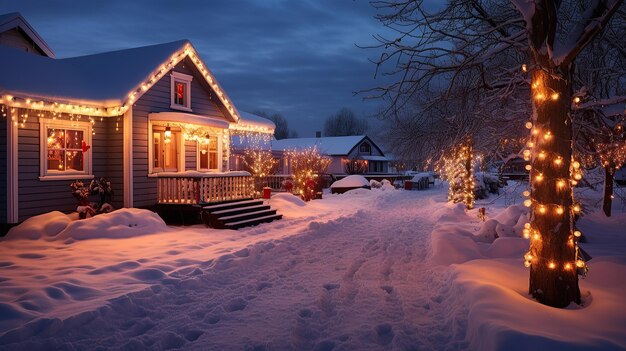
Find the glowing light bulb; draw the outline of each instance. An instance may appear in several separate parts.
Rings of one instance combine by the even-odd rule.
[[[562,215],[564,213],[564,209],[560,206],[556,208],[555,212],[560,215]]]
[[[538,154],[538,158],[541,160],[544,160],[546,157],[546,153],[543,151],[542,151]]]
[[[580,180],[582,179],[582,175],[580,173],[576,173],[575,175],[574,173],[574,179],[576,180]]]
[[[531,227],[530,223],[525,223],[524,226],[524,228],[528,229],[532,228]]]
[[[561,157],[556,158],[554,161],[553,161],[556,166],[560,166],[562,164],[563,160]]]
[[[531,129],[533,127],[533,123],[529,121],[525,123],[525,127],[528,129]]]
[[[536,175],[535,180],[539,182],[541,182],[543,179],[544,178],[543,173],[538,173],[540,174]]]
[[[572,265],[570,263],[566,263],[564,266],[565,271],[566,270],[570,270],[572,269]]]
[[[531,131],[531,134],[536,135],[538,135],[539,131],[537,128],[533,128]]]
[[[559,95],[558,93],[555,93],[551,94],[551,98],[554,102],[555,101],[559,99]]]
[[[554,269],[556,268],[556,264],[554,262],[550,262],[548,265],[548,266],[550,269]]]
[[[581,209],[579,205],[574,205],[573,208],[574,212],[576,212],[576,213],[580,212]]]
[[[525,168],[528,172],[529,171],[532,169],[532,166],[528,164],[528,165],[525,166]]]
[[[523,192],[523,195],[526,197],[530,196],[530,192],[527,190]]]
[[[578,230],[574,231],[574,233],[573,233],[575,237],[579,237],[583,234],[579,231]]]
[[[532,201],[529,199],[528,199],[523,202],[524,206],[529,207],[532,205]]]
[[[576,104],[580,103],[581,99],[580,97],[576,96],[576,98],[575,96],[573,100]]]
[[[579,268],[583,268],[585,265],[584,261],[580,260],[577,260],[576,262],[576,266]]]
[[[580,168],[580,163],[578,161],[574,161],[572,164],[573,168],[576,169]]]
[[[545,206],[541,205],[538,210],[540,210],[538,211],[542,214],[545,214],[547,210]]]
[[[557,187],[558,189],[562,189],[566,186],[566,182],[564,180],[561,180],[557,181]]]
[[[526,64],[522,64],[521,68],[523,72],[527,72],[527,66]]]

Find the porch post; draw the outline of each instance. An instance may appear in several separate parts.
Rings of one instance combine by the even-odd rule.
[[[124,114],[123,127],[123,152],[124,196],[124,207],[128,208],[133,207],[133,110],[132,104]]]
[[[19,219],[18,210],[18,131],[17,116],[18,114],[15,108],[7,106],[7,117],[6,121],[7,133],[7,187],[6,191],[7,197],[7,223],[17,223]]]

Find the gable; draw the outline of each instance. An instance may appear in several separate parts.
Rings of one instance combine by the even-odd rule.
[[[171,96],[173,93],[171,89],[171,77],[172,73],[180,73],[194,77],[190,83],[191,91],[191,114],[216,118],[232,122],[232,118],[226,111],[224,106],[218,98],[213,90],[206,82],[201,73],[189,58],[185,58],[179,62],[148,89],[144,92],[142,96],[135,102],[135,106],[141,106],[149,112],[165,112],[169,111],[178,112],[182,111],[170,108]]]
[[[10,13],[8,14],[0,15],[0,45],[10,46],[29,53],[53,58],[56,56],[48,45],[30,25],[19,13]]]

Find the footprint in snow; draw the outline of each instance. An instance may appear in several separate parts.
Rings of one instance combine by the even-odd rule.
[[[245,299],[241,298],[235,298],[227,303],[224,307],[224,311],[230,312],[239,311],[245,309],[248,303]]]
[[[327,290],[328,291],[334,290],[340,288],[340,284],[334,283],[327,283],[323,285],[323,288]]]
[[[384,285],[386,286],[381,286],[381,289],[385,291],[386,293],[390,294],[394,291],[394,287],[392,286]]]
[[[256,287],[256,290],[259,291],[263,290],[267,288],[269,288],[273,286],[273,284],[269,282],[265,282],[259,282]]]
[[[301,318],[308,318],[312,316],[313,314],[313,312],[309,309],[301,309],[298,314]]]

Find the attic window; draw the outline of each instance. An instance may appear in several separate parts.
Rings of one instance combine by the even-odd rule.
[[[371,147],[369,143],[362,143],[360,146],[360,153],[365,153],[370,154],[371,152]]]
[[[181,110],[191,112],[191,83],[193,76],[177,72],[171,72],[171,109]]]

